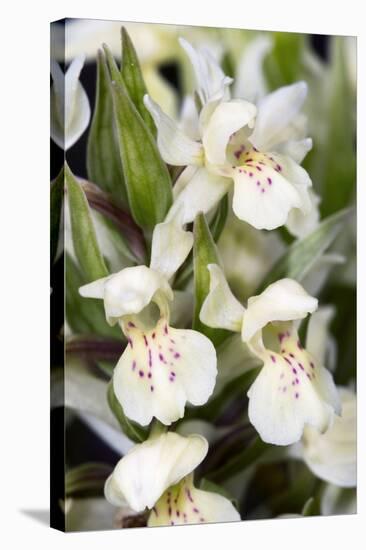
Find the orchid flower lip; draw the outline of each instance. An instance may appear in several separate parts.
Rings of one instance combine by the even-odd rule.
[[[169,488],[162,496],[152,509],[148,522],[148,527],[163,525],[176,525],[210,523],[219,521],[223,522],[240,521],[240,515],[230,501],[225,497],[216,493],[204,491],[195,487],[193,483],[193,476],[192,474],[182,479],[178,484]]]

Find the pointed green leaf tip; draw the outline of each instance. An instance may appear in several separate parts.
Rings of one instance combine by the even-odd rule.
[[[145,106],[143,100],[144,95],[148,93],[144,80],[139,61],[136,51],[129,35],[126,29],[123,26],[121,30],[122,50],[122,54],[121,71],[122,77],[129,95],[136,108],[143,119],[148,128],[155,137],[156,133],[156,128],[152,118]]]
[[[55,179],[51,182],[50,197],[50,236],[51,258],[51,266],[54,262],[56,257],[60,233],[62,207],[64,192],[64,170],[62,166],[61,171]]]
[[[87,149],[87,170],[89,179],[100,186],[104,190],[112,194],[115,199],[120,202],[127,203],[127,194],[125,186],[118,141],[114,120],[113,106],[110,81],[107,64],[104,53],[99,49],[97,60],[97,71],[96,102],[91,126],[89,134]]]
[[[194,236],[193,257],[195,298],[193,322],[193,329],[197,330],[209,337],[216,346],[221,343],[229,333],[221,329],[215,329],[207,326],[200,321],[199,316],[203,303],[209,292],[210,286],[210,274],[206,266],[212,263],[220,264],[217,248],[212,236],[205,217],[203,213],[199,213],[194,222]]]
[[[290,246],[282,257],[278,261],[264,280],[256,293],[262,292],[268,285],[284,277],[289,277],[301,282],[317,261],[333,242],[341,229],[344,225],[349,217],[354,212],[353,208],[349,208],[336,213],[322,221],[316,229],[309,235]]]
[[[127,437],[136,443],[140,443],[146,440],[148,436],[148,429],[141,427],[140,425],[126,417],[122,408],[115,395],[113,387],[113,381],[111,380],[108,385],[107,396],[109,406],[114,415],[118,421],[123,432]]]
[[[72,236],[73,244],[76,256],[85,278],[85,282],[90,282],[108,275],[108,271],[99,247],[88,203],[84,192],[66,163],[65,165],[65,178],[70,215]]]
[[[134,219],[139,226],[150,231],[159,223],[164,220],[166,214],[172,202],[172,193],[170,176],[166,165],[160,155],[154,138],[132,101],[114,59],[107,47],[104,47],[106,54],[112,81],[111,85],[114,109],[114,116],[119,140],[119,144],[130,209]]]

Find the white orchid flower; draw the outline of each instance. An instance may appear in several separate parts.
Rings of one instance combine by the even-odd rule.
[[[184,133],[177,123],[169,117],[149,96],[145,96],[144,101],[154,120],[158,130],[158,146],[164,160],[171,165],[187,166],[175,186],[175,201],[167,216],[168,220],[173,218],[178,208],[184,211],[183,223],[192,222],[199,211],[207,212],[217,204],[230,188],[234,185],[233,210],[237,217],[259,229],[274,229],[287,223],[290,214],[295,208],[307,217],[313,208],[309,192],[311,181],[305,170],[298,165],[312,146],[311,139],[302,137],[304,117],[298,115],[307,94],[307,87],[304,81],[281,88],[261,99],[257,106],[245,100],[226,100],[224,80],[213,71],[208,71],[198,56],[194,63],[200,98],[204,105],[199,118],[200,141],[196,141]],[[293,219],[289,229],[296,234],[297,219]],[[192,57],[194,50],[189,46]]]
[[[248,411],[249,419],[258,432],[263,441],[278,445],[288,445],[301,439],[305,426],[310,425],[322,432],[329,428],[333,420],[334,412],[340,415],[340,403],[337,391],[330,373],[301,346],[294,321],[300,320],[316,310],[318,301],[306,292],[300,284],[291,279],[282,279],[268,286],[260,295],[249,298],[246,310],[234,297],[219,266],[212,264],[208,266],[210,273],[210,291],[201,309],[200,318],[202,322],[212,327],[219,327],[234,331],[240,332],[242,340],[257,357],[263,361],[263,366],[258,376],[248,391],[249,403]]]
[[[137,445],[125,456],[119,462],[105,484],[105,495],[108,501],[116,506],[126,506],[126,502],[135,512],[141,512],[147,508],[151,510],[148,522],[148,526],[206,522],[215,521],[233,521],[240,520],[240,516],[232,505],[229,500],[219,495],[198,490],[193,485],[193,471],[200,464],[207,454],[208,446],[207,440],[199,435],[192,435],[185,437],[172,432],[157,435],[153,433],[146,442]]]
[[[200,464],[207,454],[208,446],[206,439],[199,435],[181,436],[173,432],[159,433],[153,430],[148,439],[142,443],[136,445],[119,461],[110,477],[106,480],[105,489],[105,495],[108,501],[116,506],[122,506],[127,503],[135,512],[140,512],[147,508],[151,509],[166,490],[189,474]]]
[[[333,424],[327,432],[322,434],[312,427],[307,426],[304,431],[302,439],[296,451],[296,455],[302,458],[314,474],[321,479],[340,487],[350,487],[356,487],[357,453],[356,441],[357,431],[356,426],[357,404],[355,392],[347,388],[342,387],[338,389],[341,398],[342,408],[342,415],[339,417],[335,417]]]
[[[51,60],[51,72],[53,83],[51,90],[51,136],[54,142],[62,149],[67,150],[77,142],[86,129],[89,123],[91,113],[89,101],[86,93],[79,80],[80,73],[85,61],[85,56],[81,55],[73,60],[64,75],[57,61]]]
[[[119,324],[128,341],[128,345],[114,370],[113,377],[114,392],[126,415],[142,425],[148,425],[154,417],[167,425],[183,417],[185,405],[187,401],[194,405],[201,405],[206,403],[214,388],[217,371],[215,350],[210,340],[197,331],[185,329],[175,329],[169,325],[170,314],[169,303],[173,298],[173,292],[167,280],[176,268],[177,261],[185,258],[191,246],[192,235],[175,226],[174,221],[156,227],[153,237],[151,267],[141,266],[125,268],[120,272],[85,285],[78,290],[82,296],[103,299],[107,322],[111,325]]]

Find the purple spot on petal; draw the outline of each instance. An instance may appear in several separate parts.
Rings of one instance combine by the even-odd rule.
[[[144,377],[144,373],[141,369],[139,372],[139,375],[141,378]]]
[[[274,364],[276,361],[276,359],[274,355],[271,355],[271,359]]]

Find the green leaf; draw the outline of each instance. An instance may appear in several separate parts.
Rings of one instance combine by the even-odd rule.
[[[66,308],[66,319],[74,334],[95,334],[100,336],[121,338],[121,332],[118,326],[110,327],[106,322],[103,302],[100,300],[85,298],[81,297],[78,291],[79,287],[86,283],[85,277],[70,255],[66,253],[65,260],[65,280],[66,290],[65,294]]]
[[[121,73],[127,90],[130,97],[142,118],[152,134],[152,135],[156,136],[156,128],[152,118],[149,112],[144,105],[143,98],[147,91],[137,54],[130,37],[124,26],[121,30],[122,44],[122,52]]]
[[[97,69],[96,102],[88,139],[87,152],[87,168],[88,178],[106,191],[111,193],[117,201],[127,204],[127,193],[124,181],[123,171],[114,119],[110,79],[107,64],[103,52],[99,50],[97,60]]]
[[[215,329],[207,326],[200,321],[199,316],[203,303],[209,292],[210,284],[210,275],[206,265],[213,263],[220,264],[217,249],[209,228],[205,217],[203,213],[199,213],[195,218],[193,231],[194,237],[193,254],[194,280],[195,298],[194,302],[193,329],[199,331],[209,337],[215,345],[219,345],[227,336],[230,332],[220,329]]]
[[[148,436],[148,429],[141,426],[135,422],[127,418],[122,408],[115,395],[113,387],[113,382],[111,381],[108,386],[107,397],[110,408],[113,413],[118,421],[124,434],[134,442],[139,443],[145,441]]]
[[[50,197],[50,237],[51,259],[51,265],[54,263],[56,256],[60,234],[61,218],[64,190],[64,170],[63,166],[57,177],[51,182]]]
[[[65,164],[65,176],[71,223],[72,237],[75,253],[85,278],[85,282],[90,282],[108,275],[108,271],[99,247],[88,204],[84,191],[73,175],[67,164]]]
[[[273,90],[282,86],[291,84],[299,79],[299,71],[301,64],[301,60],[304,44],[306,39],[303,34],[278,32],[275,32],[270,34],[274,42],[272,50],[268,56],[264,59],[264,70],[270,89]]]
[[[66,496],[84,495],[82,496],[93,494],[103,494],[104,485],[107,478],[112,473],[113,467],[107,464],[99,463],[85,463],[69,470],[65,476],[65,492]]]
[[[326,134],[322,142],[314,144],[314,153],[317,157],[318,169],[315,173],[310,168],[312,177],[321,184],[321,194],[322,200],[320,207],[323,216],[329,215],[348,205],[355,194],[356,170],[356,156],[355,149],[356,131],[355,127],[356,115],[355,102],[350,83],[347,77],[347,67],[344,37],[332,37],[330,44],[330,70],[329,79],[325,82],[326,88],[326,94],[324,104],[324,116],[327,121]]]
[[[263,281],[257,293],[262,291],[270,284],[281,278],[288,277],[301,282],[306,275],[326,250],[333,242],[344,225],[347,219],[353,212],[353,208],[349,208],[336,213],[322,221],[316,229],[309,235],[290,246],[282,257],[277,262]]]
[[[213,238],[215,242],[219,242],[218,241],[225,226],[228,214],[228,194],[226,194],[221,200],[216,211],[214,216],[210,224],[210,230]]]
[[[313,516],[321,516],[320,499],[317,497],[310,497],[306,502],[304,506],[302,511],[302,515],[306,517]]]
[[[139,226],[147,230],[152,230],[156,224],[164,220],[166,214],[172,202],[172,193],[170,176],[166,165],[161,157],[153,136],[130,98],[117,67],[110,53],[106,50],[112,81],[112,91],[115,119],[119,141],[120,151],[131,213]]]
[[[244,471],[252,465],[257,462],[258,458],[262,456],[265,452],[271,448],[271,445],[265,443],[257,436],[250,444],[250,445],[237,454],[229,461],[221,467],[206,475],[209,479],[220,483],[234,476],[238,473]]]

